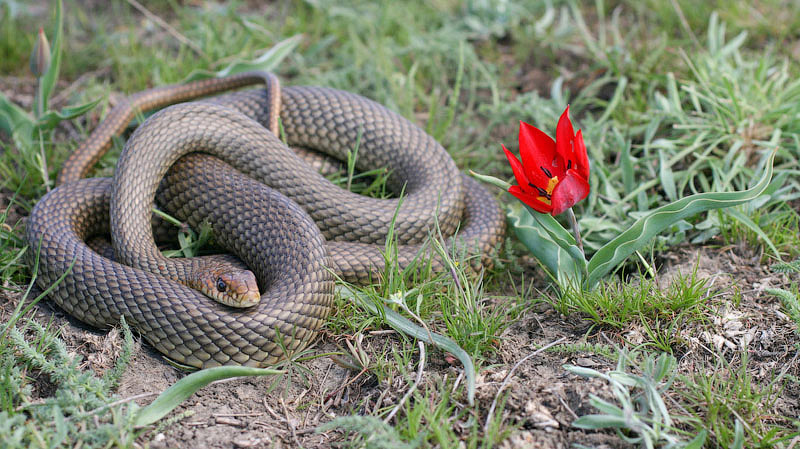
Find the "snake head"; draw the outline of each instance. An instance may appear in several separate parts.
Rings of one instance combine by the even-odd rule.
[[[255,276],[250,270],[234,267],[217,267],[216,269],[208,270],[199,277],[198,284],[196,288],[209,297],[223,304],[233,307],[241,308],[254,306],[259,303],[261,298]]]

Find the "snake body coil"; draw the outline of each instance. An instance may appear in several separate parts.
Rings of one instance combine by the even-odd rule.
[[[44,197],[35,207],[28,222],[27,238],[32,248],[39,248],[38,282],[45,288],[62,278],[50,295],[67,312],[92,325],[102,327],[116,324],[123,315],[156,349],[182,364],[201,367],[232,363],[266,366],[305,345],[327,318],[333,298],[333,276],[328,269],[356,283],[377,279],[383,268],[383,249],[388,227],[394,224],[400,264],[408,264],[421,253],[423,242],[437,223],[446,235],[460,226],[459,237],[451,239],[448,246],[480,255],[473,263],[480,266],[503,237],[504,220],[493,197],[474,181],[462,176],[445,150],[421,129],[376,103],[349,93],[324,88],[290,87],[280,92],[280,116],[289,144],[319,149],[341,159],[358,145],[357,169],[389,168],[388,187],[396,193],[404,192],[403,202],[361,197],[335,186],[304,163],[264,126],[274,129],[275,90],[258,89],[166,108],[148,119],[128,141],[113,179],[89,179],[76,181],[99,156],[74,156],[58,180],[67,182]],[[262,294],[261,304],[248,310],[232,310],[156,273],[164,269],[151,235],[150,208],[160,182],[159,203],[169,212],[193,225],[210,222],[218,244],[239,256],[256,275]],[[110,115],[87,140],[86,147],[101,148],[133,118],[128,109],[155,107],[220,90],[255,82],[260,76],[246,75],[244,81],[218,80],[219,85],[203,81],[202,89],[185,86],[168,86],[134,96],[131,104]],[[84,244],[89,237],[113,233],[117,259],[135,262],[144,271],[106,259]],[[189,154],[198,151],[216,156]],[[434,268],[442,264],[433,258]],[[109,228],[109,202],[112,208]]]

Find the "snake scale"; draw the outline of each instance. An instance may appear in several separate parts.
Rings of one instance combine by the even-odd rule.
[[[280,88],[272,75],[251,73],[156,88],[133,95],[114,109],[63,166],[58,187],[39,200],[28,219],[26,237],[31,249],[31,264],[38,268],[37,283],[43,288],[54,286],[49,296],[68,313],[96,328],[117,325],[121,316],[156,349],[177,363],[197,367],[236,364],[266,366],[305,346],[324,323],[333,304],[334,274],[352,282],[363,283],[377,280],[385,267],[384,242],[393,225],[400,267],[431,251],[425,242],[435,228],[449,236],[446,248],[474,255],[469,261],[475,270],[490,263],[490,254],[503,238],[505,219],[492,195],[473,180],[461,174],[444,148],[410,121],[372,101],[340,90],[304,86]],[[262,296],[258,306],[237,310],[214,301],[203,294],[172,279],[165,266],[195,263],[191,259],[181,262],[162,258],[152,238],[151,209],[155,197],[164,210],[193,226],[210,223],[218,246],[237,255],[255,275]],[[288,145],[316,149],[341,160],[357,145],[356,169],[388,168],[387,187],[403,200],[367,198],[344,190],[323,177],[275,136],[278,113]],[[111,137],[121,133],[140,111],[162,108],[137,128],[126,143],[113,178],[83,178],[111,145]],[[115,258],[135,266],[124,265],[97,252],[85,242],[95,236],[112,234]],[[198,101],[174,104],[266,81],[267,88],[243,90]],[[442,262],[435,255],[429,260],[434,269],[443,270]]]

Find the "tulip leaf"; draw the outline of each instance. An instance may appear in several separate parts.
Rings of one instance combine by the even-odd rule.
[[[526,209],[518,206],[508,207],[507,214],[510,224],[518,238],[526,247],[543,265],[560,286],[566,286],[569,282],[580,286],[585,268],[578,266],[575,260],[567,251],[554,241],[549,233],[535,219],[533,213],[525,213]]]
[[[4,95],[0,92],[0,131],[5,132],[8,136],[13,136],[15,132],[19,132],[20,127],[28,126],[31,130],[34,122],[31,116],[24,110],[12,102]]]
[[[55,22],[56,21],[53,37],[53,46],[51,52],[52,57],[49,67],[39,80],[39,87],[37,95],[37,103],[40,109],[36,112],[37,117],[48,110],[48,103],[52,90],[56,84],[60,70],[61,52],[63,33],[63,7],[62,0],[56,0]]]
[[[214,381],[235,377],[273,375],[282,373],[284,371],[241,366],[222,366],[200,370],[182,378],[164,391],[151,403],[137,412],[134,423],[138,427],[150,425],[165,416],[196,391]]]
[[[736,192],[714,192],[697,194],[687,197],[654,210],[638,220],[627,230],[599,249],[588,263],[588,277],[586,281],[586,287],[591,288],[603,277],[624,261],[631,254],[644,246],[660,232],[677,222],[698,213],[714,209],[729,207],[748,202],[760,196],[765,190],[769,186],[773,171],[773,163],[776,152],[774,150],[768,158],[763,175],[755,186],[747,190]]]
[[[43,129],[51,129],[57,125],[61,120],[68,120],[82,115],[95,107],[99,103],[100,99],[99,99],[80,105],[66,107],[58,111],[49,110],[38,119],[38,126]]]
[[[530,214],[537,223],[549,234],[553,241],[566,251],[567,254],[574,260],[578,267],[582,268],[582,272],[586,272],[586,260],[583,251],[578,247],[574,235],[568,231],[551,215],[540,213],[525,205]]]
[[[508,191],[511,186],[511,184],[507,182],[493,176],[480,174],[470,170],[470,175],[481,181],[494,185],[500,188],[505,191]]]

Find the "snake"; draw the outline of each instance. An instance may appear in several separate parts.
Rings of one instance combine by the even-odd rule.
[[[444,249],[465,257],[474,271],[491,265],[491,256],[504,237],[505,219],[493,195],[474,180],[462,174],[441,144],[404,117],[363,96],[329,88],[309,86],[279,87],[274,75],[257,72],[154,88],[135,94],[114,108],[63,165],[55,188],[36,203],[26,223],[26,237],[37,284],[67,313],[90,325],[101,328],[117,325],[122,317],[154,348],[178,364],[200,368],[229,364],[269,366],[309,345],[325,322],[333,306],[335,278],[361,284],[380,280],[390,255],[402,270],[420,264],[442,272],[448,265],[431,250],[431,239],[442,238]],[[254,275],[261,301],[251,307],[236,310],[176,280],[175,273],[201,262],[162,258],[154,241],[150,213],[155,198],[164,210],[193,227],[210,224],[216,245],[237,256],[210,256],[214,263],[225,263]],[[355,169],[387,168],[386,186],[399,198],[368,198],[343,189],[323,176],[288,147],[311,148],[342,160],[355,153]],[[84,178],[135,117],[148,110],[157,110],[129,136],[112,178]],[[114,259],[86,243],[97,235],[112,235]],[[207,96],[255,84],[266,85],[213,97]]]

